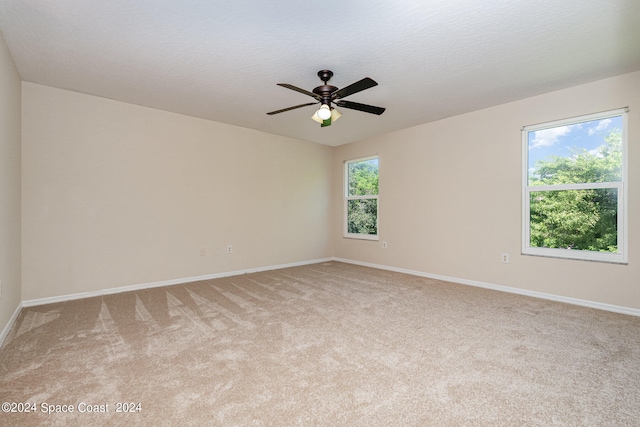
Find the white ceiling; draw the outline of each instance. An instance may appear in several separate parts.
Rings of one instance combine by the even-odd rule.
[[[0,27],[23,80],[335,146],[379,134],[640,69],[640,0],[330,0],[318,1],[296,0],[249,1],[191,0],[0,0]],[[309,96],[275,85],[286,82],[310,91],[321,83],[316,73],[325,68],[335,73],[329,84],[342,88],[368,75],[380,85],[350,96],[346,100],[386,107],[387,111],[380,116],[342,108],[343,118],[330,127],[322,128],[309,118],[316,108],[310,106],[268,117],[266,112],[313,101]]]

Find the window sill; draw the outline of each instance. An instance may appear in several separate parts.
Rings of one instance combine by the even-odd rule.
[[[589,251],[548,248],[527,248],[522,251],[522,255],[543,257],[561,259],[577,260],[582,261],[608,263],[612,264],[627,265],[629,261],[620,253],[596,252]]]
[[[344,237],[343,238],[349,239],[360,240],[377,241],[379,240],[379,236],[378,235],[374,235],[354,234],[346,234],[342,236]]]

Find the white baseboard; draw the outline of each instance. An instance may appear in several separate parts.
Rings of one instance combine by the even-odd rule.
[[[21,302],[16,308],[13,314],[0,334],[0,347],[3,347],[2,346],[17,318],[23,306]]]
[[[331,261],[332,258],[319,259],[269,266],[211,274],[199,276],[175,279],[114,288],[103,289],[96,291],[78,293],[28,300],[22,302],[22,307],[29,307],[61,302],[80,299],[133,291],[152,288],[193,282],[240,275],[286,268]]]
[[[391,271],[450,282],[544,299],[640,317],[640,309],[638,309],[561,296],[471,280],[422,272],[418,271],[358,261],[336,257],[331,257],[299,262],[218,273],[194,277],[182,278],[100,290],[23,301],[17,308],[0,335],[0,347],[8,335],[22,308],[106,295],[185,283],[240,275],[325,262],[330,261],[335,261]]]
[[[346,263],[402,273],[439,280],[472,286],[521,295],[565,303],[618,313],[640,317],[640,309],[614,305],[579,299],[557,295],[522,289],[459,278],[428,273],[400,268],[346,259],[334,257],[333,260]]]

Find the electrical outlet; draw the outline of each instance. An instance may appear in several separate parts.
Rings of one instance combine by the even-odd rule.
[[[207,252],[206,248],[202,247],[200,249],[200,256],[206,256]]]
[[[387,243],[388,242],[384,241],[382,243],[382,248],[385,249],[387,248]]]
[[[228,245],[227,248],[226,252],[228,253],[226,254],[231,254],[232,252],[232,245]]]
[[[509,254],[507,253],[502,253],[501,258],[501,262],[504,263],[509,263]]]

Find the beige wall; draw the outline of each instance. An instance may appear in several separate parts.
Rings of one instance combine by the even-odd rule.
[[[20,230],[21,226],[20,185],[20,143],[21,89],[20,79],[3,37],[0,32],[0,278],[2,285],[0,300],[0,332],[4,329],[21,300],[21,245]]]
[[[303,142],[236,127],[23,82],[22,150],[23,300],[318,259],[332,256],[393,267],[640,309],[640,228],[634,219],[640,217],[640,149],[637,143],[640,132],[640,73],[638,72],[426,124],[335,148]],[[621,265],[521,256],[521,127],[527,125],[625,106],[631,107],[629,127],[629,265]],[[380,155],[380,236],[389,246],[382,250],[381,243],[342,239],[342,161],[373,154]],[[499,254],[510,253],[511,263],[502,265]],[[225,254],[226,244],[234,245],[234,254]],[[207,249],[207,256],[200,256],[200,247]]]
[[[333,219],[334,255],[338,257],[427,273],[640,309],[640,126],[640,72],[613,78],[426,124],[336,148],[334,152],[334,204]],[[629,265],[621,265],[546,258],[521,255],[521,128],[526,125],[618,108],[629,106]],[[373,154],[380,155],[380,197],[379,226],[380,240],[388,242],[388,249],[382,249],[381,243],[342,238],[343,205],[342,200],[343,161]],[[499,259],[502,252],[510,253],[511,262],[503,265]]]
[[[330,217],[332,151],[329,147],[166,112],[25,82],[23,86],[22,148],[23,170],[23,298],[27,300],[83,292],[319,259],[331,256]],[[227,244],[233,245],[233,254],[226,254]],[[206,256],[200,256],[200,248],[206,248]]]

